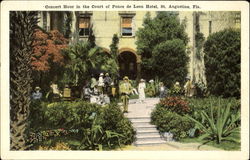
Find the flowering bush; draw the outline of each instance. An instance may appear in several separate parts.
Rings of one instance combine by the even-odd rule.
[[[72,129],[66,130],[62,128],[61,129],[47,130],[36,132],[30,132],[28,140],[29,143],[36,143],[41,142],[48,139],[48,138],[64,136],[71,135],[79,132],[79,130],[77,129]]]
[[[175,112],[179,114],[183,115],[190,112],[191,110],[188,104],[188,102],[180,97],[166,97],[166,98],[161,100],[160,103],[160,105],[164,107],[166,109],[170,111]]]

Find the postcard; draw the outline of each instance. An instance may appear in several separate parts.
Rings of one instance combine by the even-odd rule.
[[[2,1],[1,6],[1,151],[1,159],[138,159],[149,160],[156,159],[249,159],[249,19],[249,3],[242,1],[37,1]]]

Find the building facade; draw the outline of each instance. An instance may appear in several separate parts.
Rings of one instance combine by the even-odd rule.
[[[71,43],[75,43],[82,40],[87,40],[91,30],[92,29],[96,39],[96,44],[100,47],[102,47],[105,52],[109,53],[110,51],[109,47],[112,42],[112,38],[114,34],[117,34],[119,38],[119,54],[118,58],[120,71],[121,76],[127,75],[132,79],[138,78],[140,71],[141,58],[136,49],[136,38],[135,34],[137,30],[143,26],[143,20],[148,11],[80,11],[76,12],[39,12],[40,19],[39,26],[47,31],[56,29],[71,39]],[[204,62],[202,48],[197,47],[197,34],[202,33],[204,40],[212,33],[217,32],[226,28],[240,28],[240,12],[221,12],[217,11],[195,12],[178,12],[178,14],[180,21],[186,21],[186,32],[189,38],[188,49],[190,58],[189,67],[189,75],[194,82],[202,81],[202,82],[206,83]],[[150,11],[151,17],[157,16],[155,11]]]

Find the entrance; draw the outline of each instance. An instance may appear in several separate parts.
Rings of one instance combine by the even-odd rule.
[[[119,67],[119,73],[121,78],[125,77],[123,76],[128,76],[130,80],[131,79],[135,80],[137,76],[137,70],[136,55],[133,53],[129,51],[123,51],[125,52],[121,52],[118,57]]]

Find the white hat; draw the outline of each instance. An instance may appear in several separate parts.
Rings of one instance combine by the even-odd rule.
[[[152,83],[155,81],[151,79],[149,82]]]
[[[142,82],[145,82],[145,80],[143,79],[139,80]]]
[[[35,86],[35,90],[41,90],[41,88],[37,86],[36,88]]]
[[[100,76],[103,76],[105,74],[101,73]]]

